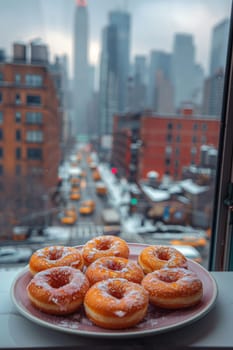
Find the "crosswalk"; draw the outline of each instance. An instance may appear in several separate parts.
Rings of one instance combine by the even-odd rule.
[[[78,224],[72,228],[72,231],[70,239],[71,241],[70,243],[75,246],[76,245],[82,245],[86,243],[89,240],[97,236],[100,236],[104,234],[104,226],[100,225],[96,225],[93,223],[80,223]]]

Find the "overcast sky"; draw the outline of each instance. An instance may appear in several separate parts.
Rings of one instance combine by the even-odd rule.
[[[142,54],[149,55],[150,51],[154,49],[172,52],[174,33],[179,32],[185,32],[193,34],[196,51],[196,62],[202,64],[208,74],[211,33],[214,26],[226,17],[230,17],[231,6],[232,0],[87,0],[89,14],[90,48],[89,54],[91,63],[98,63],[100,48],[101,30],[108,22],[108,11],[118,9],[126,9],[131,15],[131,58],[136,54]],[[0,48],[5,48],[10,56],[12,52],[12,42],[17,41],[27,42],[34,38],[40,38],[50,46],[51,59],[56,54],[68,53],[70,60],[70,71],[72,71],[72,54],[73,44],[72,40],[75,0],[0,0]]]

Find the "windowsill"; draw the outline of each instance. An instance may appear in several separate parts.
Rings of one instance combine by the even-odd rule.
[[[198,349],[209,348],[232,348],[233,340],[232,323],[233,325],[233,297],[232,293],[233,285],[233,272],[213,272],[212,274],[216,281],[219,289],[216,304],[210,312],[202,318],[187,326],[165,333],[152,336],[127,339],[105,339],[79,336],[65,333],[61,333],[38,325],[19,314],[12,302],[10,296],[10,288],[15,277],[19,273],[20,269],[0,269],[0,293],[1,297],[0,310],[1,335],[0,348],[25,348],[30,349],[41,348],[58,348],[69,349],[76,348],[89,349],[94,345],[95,349],[105,348],[108,349],[119,349],[123,347],[125,349],[149,349],[190,348],[194,347]]]

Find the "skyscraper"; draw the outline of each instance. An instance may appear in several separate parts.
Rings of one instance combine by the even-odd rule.
[[[129,51],[130,41],[129,37],[130,31],[130,18],[129,14],[121,11],[114,11],[109,14],[109,24],[103,29],[102,36],[100,71],[100,127],[99,131],[101,135],[111,134],[112,132],[113,115],[117,113],[121,113],[125,111],[127,107],[128,100],[127,96],[128,90],[129,66]]]
[[[162,74],[164,78],[168,81],[170,81],[171,77],[171,55],[162,51],[152,51],[150,54],[149,72],[149,76],[148,99],[148,106],[154,110],[156,111],[158,107],[157,104],[157,98],[156,93],[157,85],[156,78],[158,74]]]
[[[127,106],[127,97],[129,70],[130,43],[130,16],[128,13],[121,11],[112,11],[109,15],[109,24],[116,28],[117,42],[117,49],[116,53],[118,81],[118,110],[120,113],[124,112]]]
[[[230,21],[229,19],[225,19],[219,23],[213,28],[212,35],[211,43],[210,64],[210,76],[212,76],[217,73],[220,69],[224,71],[226,62],[227,51],[228,39],[227,41],[229,31]]]
[[[184,33],[180,33],[175,35],[173,48],[172,69],[172,81],[174,88],[175,108],[177,109],[181,108],[184,103],[192,102],[193,96],[194,87],[195,65],[194,59],[195,57],[195,49],[193,41],[193,36],[189,34]]]
[[[75,20],[74,29],[74,82],[73,97],[74,119],[74,126],[77,136],[81,138],[86,136],[88,133],[88,126],[86,122],[87,112],[87,108],[89,96],[89,82],[88,55],[88,17],[87,4],[86,0],[76,0]]]

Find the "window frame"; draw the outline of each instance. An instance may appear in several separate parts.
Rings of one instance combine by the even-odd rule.
[[[231,219],[232,211],[230,206],[226,205],[226,200],[229,196],[229,186],[233,181],[233,141],[232,137],[233,123],[233,57],[232,51],[233,49],[233,7],[232,5],[230,20],[231,18],[228,39],[228,49],[227,53],[225,74],[222,106],[219,139],[218,156],[216,178],[212,226],[212,234],[210,243],[209,260],[209,271],[226,271],[233,270],[233,264],[232,260],[233,250],[233,241],[232,237],[233,229],[233,223],[231,223]]]

